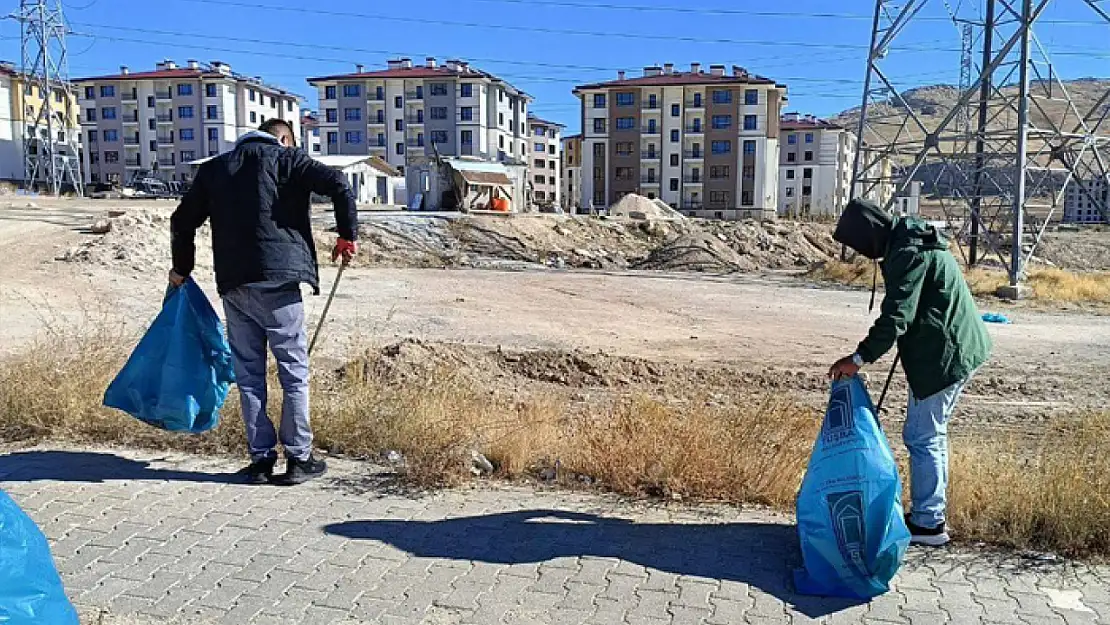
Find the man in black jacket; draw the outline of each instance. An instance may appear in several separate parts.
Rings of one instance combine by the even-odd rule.
[[[202,164],[191,187],[171,218],[173,268],[168,279],[178,287],[195,267],[195,231],[210,218],[217,289],[224,302],[228,331],[252,463],[243,471],[248,482],[297,484],[326,473],[326,464],[312,455],[312,434],[309,418],[309,375],[305,319],[300,287],[305,282],[319,295],[318,265],[310,221],[311,193],[332,198],[339,237],[332,258],[348,260],[357,252],[357,216],[354,196],[341,173],[323,165],[297,148],[291,125],[276,118],[240,138],[233,150]],[[267,343],[276,358],[283,397],[280,437],[287,460],[286,475],[275,478],[277,435],[266,411],[267,395],[266,372]]]

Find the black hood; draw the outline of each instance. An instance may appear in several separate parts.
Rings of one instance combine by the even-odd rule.
[[[870,200],[854,199],[848,204],[839,220],[833,236],[836,241],[871,259],[879,259],[886,254],[890,238],[895,222],[893,218]]]

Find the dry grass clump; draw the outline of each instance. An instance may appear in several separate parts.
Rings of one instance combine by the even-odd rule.
[[[1076,272],[1053,268],[1033,269],[1028,272],[1026,283],[1033,291],[1033,299],[1046,303],[1073,304],[1089,303],[1098,304],[1110,304],[1110,272]],[[874,263],[868,260],[858,259],[850,262],[830,261],[817,265],[805,274],[807,278],[818,281],[855,287],[871,288]],[[973,269],[964,273],[971,292],[978,297],[994,297],[999,288],[1008,284],[1008,277],[1003,271],[989,269]],[[879,286],[883,284],[881,272],[877,278]]]

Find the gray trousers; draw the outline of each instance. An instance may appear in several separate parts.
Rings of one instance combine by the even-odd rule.
[[[249,449],[252,460],[276,457],[277,436],[267,411],[267,344],[276,358],[278,376],[283,392],[280,440],[287,457],[304,460],[310,456],[313,438],[309,418],[309,372],[304,310],[300,290],[295,285],[288,288],[262,288],[248,284],[223,295],[228,335],[239,390]]]

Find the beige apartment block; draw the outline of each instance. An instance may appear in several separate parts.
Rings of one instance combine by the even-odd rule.
[[[852,171],[857,147],[856,135],[841,126],[812,116],[787,113],[780,122],[782,140],[780,144],[779,175],[779,215],[793,217],[823,216],[834,217],[839,215],[851,198]]]
[[[563,209],[568,213],[577,214],[582,212],[581,178],[582,168],[582,134],[563,137],[561,152],[562,182],[562,189]]]
[[[533,116],[528,116],[531,154],[529,158],[529,175],[533,188],[533,200],[536,205],[542,207],[562,207],[562,191],[561,180],[562,176],[561,151],[562,144],[561,137],[563,125]]]
[[[85,176],[86,182],[127,184],[137,175],[152,175],[167,181],[188,181],[191,174],[190,162],[232,149],[239,137],[271,118],[284,119],[294,128],[294,136],[300,136],[300,114],[299,97],[283,89],[266,84],[258,77],[249,77],[234,73],[229,65],[218,61],[205,64],[190,60],[184,67],[168,60],[158,63],[154,71],[132,72],[124,65],[118,74],[74,80],[78,92]]]
[[[605,209],[630,192],[661,199],[687,215],[724,219],[774,217],[778,207],[779,122],[786,97],[786,87],[769,78],[755,75],[736,65],[728,73],[724,65],[713,65],[705,72],[697,62],[684,72],[671,65],[645,67],[641,76],[629,78],[621,71],[616,80],[579,86],[573,92],[581,101],[583,137],[582,156],[582,196],[584,205],[595,210]]]

